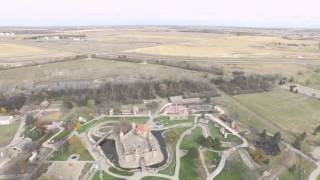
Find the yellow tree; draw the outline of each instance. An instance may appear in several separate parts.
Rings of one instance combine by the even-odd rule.
[[[76,128],[77,132],[78,131],[82,128],[82,125],[80,121],[77,121]]]
[[[167,85],[163,83],[162,82],[159,86],[160,92],[163,96],[164,95],[167,93],[167,89],[168,89]]]

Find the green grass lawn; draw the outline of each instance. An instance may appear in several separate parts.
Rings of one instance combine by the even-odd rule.
[[[15,133],[16,133],[21,121],[19,120],[13,123],[14,124],[6,125],[0,125],[0,147],[7,146],[5,145],[9,144],[12,139],[15,135]]]
[[[69,131],[65,130],[63,131],[53,138],[53,139],[55,142],[58,141],[65,139],[70,133]]]
[[[202,165],[200,159],[198,149],[199,145],[201,145],[197,142],[203,137],[202,130],[201,128],[197,128],[192,131],[192,134],[188,135],[185,136],[181,144],[180,148],[188,151],[186,155],[185,156],[181,158],[181,165],[179,174],[179,178],[182,179],[186,180],[203,179],[205,178],[205,173]]]
[[[109,168],[110,172],[124,176],[132,176],[133,174],[134,173],[129,171],[123,170],[122,170],[112,167]]]
[[[170,179],[160,177],[148,176],[144,177],[140,180],[168,180]]]
[[[301,175],[302,177],[302,179],[308,179],[309,176],[312,171],[316,168],[315,164],[300,157],[296,156],[294,165],[288,168],[286,172],[279,177],[279,180],[300,180]]]
[[[69,145],[65,149],[58,151],[56,151],[51,159],[51,160],[60,161],[65,161],[73,154],[79,154],[80,156],[80,161],[89,161],[93,160],[92,156],[91,155],[82,143],[80,138],[76,136],[72,136],[68,142]]]
[[[107,117],[97,120],[91,121],[86,124],[82,126],[80,130],[78,130],[79,133],[83,133],[88,131],[91,128],[99,123],[110,121],[115,121],[126,120],[130,122],[134,122],[138,124],[145,123],[148,119],[148,117],[128,117],[124,118],[114,117]]]
[[[161,115],[160,120],[164,125],[165,126],[169,126],[182,123],[190,123],[190,122],[192,123],[194,118],[195,117],[191,116],[186,120],[170,120],[168,116],[162,116]]]
[[[175,158],[176,150],[176,145],[178,140],[181,135],[187,128],[176,128],[178,129],[170,130],[165,134],[165,139],[168,145],[170,146],[174,157],[173,157],[172,161],[168,167],[160,171],[159,172],[159,173],[169,175],[174,175],[174,173],[176,165],[176,156]]]
[[[257,172],[253,171],[250,170],[243,162],[239,154],[237,153],[233,155],[232,158],[227,161],[225,166],[223,170],[215,179],[216,180],[255,180],[259,178],[260,176]]]
[[[204,153],[204,157],[207,169],[210,171],[208,172],[213,172],[213,171],[219,163],[221,158],[220,154],[218,152],[208,151],[209,150],[202,152]]]
[[[258,114],[267,120],[274,125],[286,131],[297,133],[301,133],[305,131],[310,134],[314,131],[315,126],[320,125],[320,101],[309,97],[292,93],[284,90],[277,89],[271,92],[240,95],[235,97],[238,101]]]
[[[113,180],[117,180],[119,179],[115,177],[108,174],[104,171],[102,171],[102,175],[103,179],[102,180]],[[100,180],[100,172],[99,171],[93,176],[92,180]]]

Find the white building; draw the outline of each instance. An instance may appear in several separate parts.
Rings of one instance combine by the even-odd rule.
[[[7,125],[12,124],[15,120],[13,116],[0,116],[0,125]]]

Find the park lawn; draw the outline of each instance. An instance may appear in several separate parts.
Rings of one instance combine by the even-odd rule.
[[[169,116],[161,116],[160,118],[161,122],[165,125],[163,126],[169,126],[182,123],[189,123],[191,122],[192,124],[194,117],[192,116],[188,117],[188,119],[184,120],[171,120],[170,121]]]
[[[181,135],[187,128],[176,128],[178,129],[170,130],[165,134],[165,139],[167,143],[171,148],[173,154],[173,158],[168,167],[160,171],[159,172],[159,173],[169,175],[174,175],[176,164],[176,156],[175,158],[176,150],[176,146],[179,139]]]
[[[287,169],[287,171],[280,176],[279,179],[280,180],[300,180],[301,175],[302,175],[302,179],[308,179],[309,176],[312,171],[316,168],[315,164],[302,158],[301,157],[296,155],[295,158],[295,162],[293,166]],[[294,165],[295,167],[295,168],[293,167]]]
[[[65,161],[73,154],[79,154],[80,156],[79,160],[82,161],[92,161],[93,159],[91,155],[87,149],[85,147],[82,142],[80,138],[76,136],[72,136],[68,141],[69,144],[66,149],[60,151],[56,151],[51,159],[51,160],[60,161]]]
[[[93,127],[99,123],[111,121],[117,121],[126,120],[130,122],[134,122],[138,124],[141,124],[147,122],[148,118],[149,117],[127,117],[123,118],[117,117],[105,117],[98,120],[94,120],[90,121],[87,123],[82,125],[82,126],[78,132],[81,133],[87,132],[89,129]]]
[[[221,155],[217,152],[207,150],[203,152],[204,154],[204,158],[206,165],[207,168],[209,172],[213,172],[213,171],[218,165],[220,161],[221,157]]]
[[[64,139],[68,136],[70,135],[70,131],[64,130],[63,131],[53,138],[53,140],[54,142],[59,141]]]
[[[125,176],[131,176],[135,173],[129,171],[123,170],[118,169],[113,167],[111,167],[109,168],[110,172],[120,175]]]
[[[108,174],[104,171],[102,171],[102,173],[103,179],[102,180],[113,180],[117,180],[119,179],[115,177]],[[91,180],[100,180],[100,172],[99,171],[97,172],[96,173]]]
[[[144,177],[140,180],[169,180],[169,179],[161,177],[147,176],[145,177]]]
[[[260,176],[257,172],[253,171],[250,170],[243,162],[239,154],[237,153],[235,154],[234,154],[228,159],[224,168],[222,172],[217,176],[216,176],[215,180],[255,180],[259,178]]]
[[[181,165],[179,174],[179,178],[182,179],[186,180],[203,179],[205,178],[205,173],[199,156],[198,147],[201,145],[198,143],[201,138],[203,138],[202,129],[200,128],[195,128],[192,132],[192,134],[186,135],[183,140],[180,147],[182,149],[187,150],[187,154],[181,158]]]
[[[15,135],[19,127],[21,121],[19,120],[11,124],[7,125],[0,125],[0,147],[7,146],[5,145],[9,144],[12,139]]]
[[[242,95],[234,96],[240,103],[249,108],[271,123],[286,131],[297,133],[301,133],[305,131],[309,134],[311,134],[316,126],[320,124],[320,101],[309,97],[293,93],[284,90],[276,89],[274,91],[263,93],[258,93]],[[307,136],[308,138],[313,136]]]
[[[192,131],[192,134],[186,135],[181,143],[180,148],[183,149],[188,150],[193,148],[197,148],[199,146],[198,141],[202,136],[203,138],[203,133],[201,128],[198,127],[196,128]]]

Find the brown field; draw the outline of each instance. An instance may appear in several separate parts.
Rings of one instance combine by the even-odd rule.
[[[42,55],[47,53],[47,50],[35,47],[20,45],[8,43],[0,43],[0,57],[4,57],[21,56],[39,55]]]
[[[50,113],[43,116],[39,119],[39,123],[44,124],[50,124],[51,122],[63,120],[62,119],[61,120],[62,116],[61,112],[52,112],[54,113]]]
[[[96,59],[90,60],[86,59],[82,60],[54,63],[38,66],[26,67],[1,71],[0,72],[0,84],[6,85],[11,84],[38,82],[38,83],[47,82],[53,82],[67,80],[83,80],[114,79],[123,80],[146,79],[160,79],[164,78],[171,79],[186,77],[195,78],[200,77],[203,73],[195,72],[191,72],[186,70],[158,65],[148,64],[141,64],[103,60]]]

